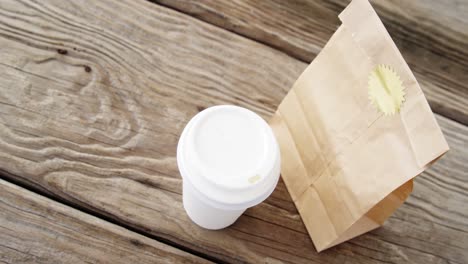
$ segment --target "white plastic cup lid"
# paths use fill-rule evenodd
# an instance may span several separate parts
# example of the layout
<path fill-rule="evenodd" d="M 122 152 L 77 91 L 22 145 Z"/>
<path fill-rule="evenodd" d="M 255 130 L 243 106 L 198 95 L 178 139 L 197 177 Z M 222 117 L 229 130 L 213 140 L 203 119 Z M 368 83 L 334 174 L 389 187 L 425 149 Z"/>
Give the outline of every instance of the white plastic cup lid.
<path fill-rule="evenodd" d="M 194 188 L 198 197 L 205 202 L 217 208 L 234 210 L 248 208 L 261 202 L 269 196 L 276 186 L 280 172 L 280 157 L 279 148 L 271 128 L 262 118 L 250 110 L 236 106 L 222 105 L 208 108 L 194 116 L 186 126 L 180 138 L 177 151 L 177 161 L 183 180 L 187 180 Z"/>

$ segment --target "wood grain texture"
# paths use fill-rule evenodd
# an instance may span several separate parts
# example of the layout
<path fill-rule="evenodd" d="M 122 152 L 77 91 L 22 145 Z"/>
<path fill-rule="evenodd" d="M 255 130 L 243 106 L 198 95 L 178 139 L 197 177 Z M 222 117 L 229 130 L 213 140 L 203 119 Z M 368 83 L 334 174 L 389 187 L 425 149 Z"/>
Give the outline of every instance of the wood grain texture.
<path fill-rule="evenodd" d="M 253 110 L 266 118 L 270 117 L 285 93 L 307 65 L 276 50 L 179 13 L 144 1 L 12 1 L 2 1 L 0 14 L 0 165 L 2 176 L 26 185 L 127 226 L 158 238 L 213 257 L 220 261 L 261 263 L 265 262 L 332 263 L 415 262 L 463 263 L 468 257 L 467 188 L 467 128 L 451 120 L 437 116 L 452 148 L 449 154 L 416 180 L 414 195 L 383 228 L 326 251 L 318 256 L 282 181 L 267 201 L 249 210 L 233 226 L 221 231 L 203 230 L 192 223 L 183 210 L 181 198 L 181 180 L 176 166 L 175 153 L 178 137 L 187 121 L 202 108 L 217 104 L 236 104 Z"/>
<path fill-rule="evenodd" d="M 468 125 L 468 48 L 468 1 L 452 1 L 446 2 L 421 0 L 415 1 L 393 0 L 376 0 L 371 2 L 420 83 L 433 110 L 438 113 Z M 227 1 L 216 1 L 204 0 L 198 1 L 176 0 L 151 0 L 218 26 L 268 45 L 306 62 L 310 62 L 319 52 L 340 24 L 338 16 L 350 0 L 332 0 L 324 1 L 304 0 L 284 1 L 278 0 L 256 1 L 243 0 Z"/>
<path fill-rule="evenodd" d="M 0 179 L 0 263 L 7 263 L 141 263 L 207 263 L 209 262 L 182 251 L 145 237 L 53 201 L 4 181 Z"/>

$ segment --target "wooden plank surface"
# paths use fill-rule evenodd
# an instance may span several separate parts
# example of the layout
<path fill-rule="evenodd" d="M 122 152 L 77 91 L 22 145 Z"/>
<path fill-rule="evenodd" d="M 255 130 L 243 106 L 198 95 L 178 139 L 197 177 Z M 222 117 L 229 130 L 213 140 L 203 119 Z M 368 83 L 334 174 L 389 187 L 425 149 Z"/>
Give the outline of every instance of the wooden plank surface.
<path fill-rule="evenodd" d="M 260 263 L 277 261 L 302 263 L 321 262 L 331 263 L 414 262 L 441 262 L 463 263 L 468 257 L 468 226 L 465 205 L 468 201 L 466 179 L 468 130 L 465 126 L 441 116 L 437 117 L 452 148 L 448 155 L 416 180 L 414 193 L 406 204 L 380 229 L 326 251 L 318 256 L 282 181 L 267 202 L 248 210 L 233 226 L 221 231 L 204 230 L 192 224 L 183 210 L 181 202 L 181 180 L 175 163 L 175 150 L 179 134 L 190 117 L 207 106 L 226 103 L 244 106 L 268 118 L 306 64 L 271 48 L 173 11 L 144 1 L 80 1 L 71 2 L 55 1 L 3 1 L 0 13 L 0 164 L 3 177 L 64 200 L 73 205 L 112 219 L 116 222 L 152 236 L 213 257 L 219 261 Z"/>
<path fill-rule="evenodd" d="M 468 48 L 468 1 L 454 1 L 420 0 L 416 1 L 396 0 L 376 0 L 371 2 L 421 85 L 434 112 L 438 113 L 468 125 Z M 315 57 L 340 24 L 338 15 L 351 0 L 304 0 L 284 1 L 280 0 L 252 1 L 247 0 L 221 1 L 151 0 L 200 19 L 276 48 L 302 61 L 309 62 Z"/>
<path fill-rule="evenodd" d="M 0 263 L 7 263 L 157 263 L 209 263 L 202 259 L 130 231 L 56 202 L 4 181 L 0 179 Z"/>

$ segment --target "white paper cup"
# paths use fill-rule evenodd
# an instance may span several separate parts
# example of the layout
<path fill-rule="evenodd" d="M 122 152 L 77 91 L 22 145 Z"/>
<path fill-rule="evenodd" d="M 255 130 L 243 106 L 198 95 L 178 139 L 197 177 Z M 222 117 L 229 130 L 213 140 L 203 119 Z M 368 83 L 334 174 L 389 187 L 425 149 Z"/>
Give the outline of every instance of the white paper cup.
<path fill-rule="evenodd" d="M 184 129 L 178 143 L 177 154 L 177 162 L 183 181 L 183 203 L 188 216 L 199 226 L 209 229 L 220 229 L 231 225 L 246 209 L 262 202 L 272 193 L 278 181 L 280 173 L 280 155 L 279 148 L 271 128 L 261 117 L 249 110 L 236 106 L 222 105 L 206 109 L 192 118 Z"/>

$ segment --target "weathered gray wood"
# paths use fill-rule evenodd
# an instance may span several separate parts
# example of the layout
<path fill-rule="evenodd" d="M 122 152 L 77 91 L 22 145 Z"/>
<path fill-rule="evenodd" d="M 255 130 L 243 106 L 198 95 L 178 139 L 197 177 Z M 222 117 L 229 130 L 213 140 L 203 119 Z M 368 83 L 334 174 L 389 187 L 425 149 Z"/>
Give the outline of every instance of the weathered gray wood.
<path fill-rule="evenodd" d="M 130 231 L 56 202 L 7 182 L 0 179 L 0 263 L 7 263 L 157 263 L 209 263 L 202 259 Z"/>
<path fill-rule="evenodd" d="M 221 231 L 207 231 L 195 226 L 186 216 L 181 203 L 181 180 L 175 163 L 175 153 L 178 136 L 189 118 L 203 108 L 215 104 L 231 103 L 249 108 L 268 118 L 306 65 L 278 51 L 171 10 L 143 1 L 31 1 L 2 1 L 0 13 L 0 164 L 3 176 L 30 186 L 75 205 L 112 218 L 118 223 L 196 251 L 230 262 L 282 262 L 371 263 L 376 260 L 398 263 L 405 262 L 444 262 L 462 263 L 467 258 L 468 230 L 466 204 L 467 128 L 443 117 L 437 117 L 452 147 L 451 152 L 417 180 L 414 194 L 407 204 L 381 229 L 326 251 L 318 256 L 282 181 L 267 202 L 249 210 L 233 226 Z"/>
<path fill-rule="evenodd" d="M 468 125 L 468 16 L 468 1 L 439 1 L 435 0 L 401 1 L 376 0 L 372 3 L 421 85 L 434 111 L 455 120 Z M 337 16 L 351 0 L 304 0 L 284 1 L 280 0 L 252 1 L 247 0 L 221 1 L 151 0 L 158 3 L 191 15 L 207 22 L 229 30 L 276 48 L 304 61 L 309 62 L 315 57 L 340 24 Z"/>

